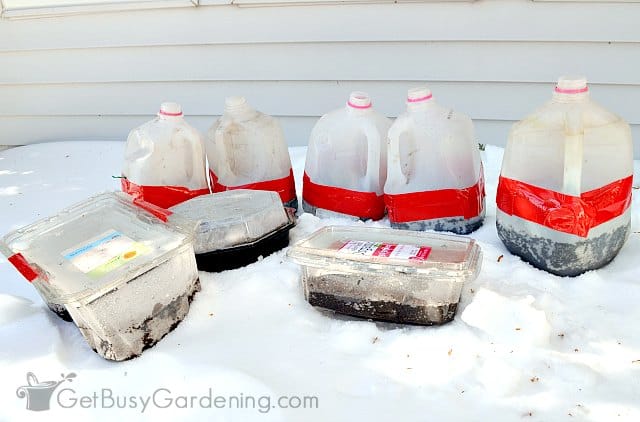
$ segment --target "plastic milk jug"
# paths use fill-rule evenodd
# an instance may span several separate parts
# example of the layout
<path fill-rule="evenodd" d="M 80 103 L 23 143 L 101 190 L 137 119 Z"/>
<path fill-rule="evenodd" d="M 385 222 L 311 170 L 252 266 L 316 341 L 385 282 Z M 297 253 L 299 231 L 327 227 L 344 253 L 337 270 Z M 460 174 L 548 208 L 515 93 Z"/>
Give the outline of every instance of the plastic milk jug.
<path fill-rule="evenodd" d="M 484 196 L 485 198 L 483 172 L 478 145 L 475 137 L 473 124 L 470 118 L 436 103 L 429 88 L 420 87 L 408 91 L 406 112 L 400 115 L 389 130 L 387 178 L 384 190 L 384 196 L 391 225 L 399 229 L 449 231 L 461 234 L 468 234 L 481 226 L 485 215 Z"/>
<path fill-rule="evenodd" d="M 210 169 L 211 186 L 213 193 L 236 189 L 264 190 L 277 192 L 285 206 L 297 209 L 298 205 L 292 168 L 288 149 L 281 126 L 276 119 L 252 108 L 243 97 L 230 97 L 226 99 L 223 115 L 214 122 L 207 135 L 207 152 Z"/>
<path fill-rule="evenodd" d="M 189 199 L 209 192 L 206 174 L 206 155 L 203 141 L 198 131 L 185 121 L 180 105 L 176 103 L 166 102 L 161 104 L 160 110 L 156 118 L 130 131 L 125 148 L 125 158 L 121 182 L 123 191 L 163 208 L 168 208 Z"/>
<path fill-rule="evenodd" d="M 350 96 L 346 106 L 324 115 L 315 125 L 311 134 L 307 153 L 303 183 L 303 207 L 305 211 L 321 216 L 338 215 L 377 220 L 383 218 L 385 211 L 384 207 L 383 190 L 386 177 L 386 134 L 391 124 L 390 120 L 373 110 L 370 98 L 366 93 L 354 92 Z"/>
<path fill-rule="evenodd" d="M 630 209 L 633 167 L 633 149 L 629 124 L 590 99 L 586 78 L 559 78 L 552 100 L 512 127 L 504 156 L 497 194 L 497 227 L 499 236 L 509 250 L 534 266 L 557 275 L 574 276 L 605 265 L 615 257 L 625 242 L 630 230 Z"/>

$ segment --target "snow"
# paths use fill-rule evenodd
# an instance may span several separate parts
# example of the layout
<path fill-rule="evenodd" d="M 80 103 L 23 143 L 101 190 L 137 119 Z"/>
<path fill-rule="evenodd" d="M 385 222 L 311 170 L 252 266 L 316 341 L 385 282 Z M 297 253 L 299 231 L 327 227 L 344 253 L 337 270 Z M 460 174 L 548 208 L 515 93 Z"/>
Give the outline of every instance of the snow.
<path fill-rule="evenodd" d="M 638 258 L 640 251 L 638 197 L 633 198 L 632 234 L 617 258 L 608 267 L 573 278 L 560 278 L 534 268 L 508 253 L 497 237 L 495 226 L 495 190 L 503 150 L 489 145 L 483 154 L 487 184 L 487 217 L 483 227 L 471 235 L 483 247 L 484 261 L 479 278 L 464 287 L 456 320 L 441 327 L 400 326 L 354 319 L 315 309 L 305 302 L 300 284 L 300 268 L 284 259 L 284 250 L 244 268 L 216 274 L 200 273 L 202 286 L 185 321 L 166 338 L 134 360 L 121 363 L 107 362 L 92 351 L 73 324 L 62 321 L 49 311 L 35 291 L 4 258 L 0 260 L 0 363 L 3 378 L 0 388 L 0 420 L 85 420 L 89 414 L 95 420 L 212 419 L 223 421 L 292 421 L 421 420 L 510 421 L 517 420 L 640 421 L 640 298 Z M 67 142 L 15 148 L 0 152 L 0 233 L 5 233 L 102 191 L 119 189 L 119 181 L 110 176 L 119 174 L 124 144 L 113 142 Z M 200 400 L 212 388 L 212 396 L 268 397 L 274 406 L 280 396 L 318 396 L 318 409 L 244 408 L 202 408 Z M 62 374 L 77 373 L 72 383 L 65 381 L 55 392 L 48 412 L 25 411 L 26 399 L 16 397 L 16 389 L 27 384 L 26 372 L 33 372 L 41 381 L 60 380 Z M 362 223 L 338 218 L 321 220 L 305 213 L 291 233 L 292 242 L 327 224 L 388 226 L 388 221 Z M 305 148 L 291 148 L 292 160 L 300 194 Z M 160 394 L 177 398 L 168 409 L 159 408 L 144 399 L 161 388 Z M 127 400 L 125 409 L 116 409 L 108 393 Z M 61 408 L 84 396 L 71 408 Z"/>

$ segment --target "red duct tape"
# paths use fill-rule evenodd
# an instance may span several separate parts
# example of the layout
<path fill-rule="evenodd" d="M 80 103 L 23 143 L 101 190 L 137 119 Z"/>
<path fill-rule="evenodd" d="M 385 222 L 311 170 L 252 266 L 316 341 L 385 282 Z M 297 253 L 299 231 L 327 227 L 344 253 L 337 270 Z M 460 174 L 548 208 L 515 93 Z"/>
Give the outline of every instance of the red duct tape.
<path fill-rule="evenodd" d="M 312 206 L 340 213 L 367 219 L 378 220 L 383 218 L 385 213 L 384 200 L 382 195 L 378 195 L 374 192 L 364 192 L 356 191 L 313 183 L 305 171 L 303 179 L 303 197 L 306 202 Z"/>
<path fill-rule="evenodd" d="M 479 180 L 475 185 L 462 189 L 446 189 L 398 194 L 385 194 L 384 198 L 387 208 L 390 221 L 400 223 L 461 216 L 466 219 L 477 217 L 482 212 L 485 193 L 483 171 L 481 167 Z"/>
<path fill-rule="evenodd" d="M 148 186 L 138 185 L 125 178 L 121 178 L 122 190 L 127 193 L 142 200 L 164 209 L 169 208 L 177 204 L 201 195 L 210 193 L 209 188 L 195 190 L 191 190 L 185 187 L 175 186 Z"/>
<path fill-rule="evenodd" d="M 587 238 L 590 229 L 621 215 L 630 207 L 633 176 L 618 180 L 596 189 L 583 193 L 578 197 L 560 193 L 501 176 L 499 180 L 496 202 L 499 209 L 507 214 L 516 216 L 542 225 L 554 230 Z"/>
<path fill-rule="evenodd" d="M 212 170 L 210 170 L 211 185 L 213 193 L 231 190 L 242 189 L 258 190 L 273 191 L 278 193 L 283 203 L 286 203 L 296 199 L 295 183 L 292 169 L 290 170 L 289 175 L 283 178 L 246 184 L 237 186 L 227 186 L 220 183 L 218 178 Z"/>
<path fill-rule="evenodd" d="M 38 273 L 32 268 L 21 253 L 16 253 L 8 258 L 8 260 L 20 273 L 28 282 L 32 282 L 34 280 L 38 277 Z"/>

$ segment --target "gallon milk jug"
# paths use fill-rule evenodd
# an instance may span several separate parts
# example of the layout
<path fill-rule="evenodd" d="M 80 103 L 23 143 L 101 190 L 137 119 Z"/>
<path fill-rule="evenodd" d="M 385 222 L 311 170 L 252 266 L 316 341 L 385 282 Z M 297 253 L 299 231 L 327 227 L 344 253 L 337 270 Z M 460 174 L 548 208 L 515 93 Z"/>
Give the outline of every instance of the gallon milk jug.
<path fill-rule="evenodd" d="M 481 226 L 485 215 L 484 198 L 484 181 L 480 155 L 471 118 L 437 104 L 427 88 L 421 87 L 408 91 L 407 111 L 400 115 L 389 130 L 387 178 L 384 190 L 387 209 L 392 227 L 401 229 L 449 231 L 460 234 L 468 234 Z"/>
<path fill-rule="evenodd" d="M 306 158 L 303 186 L 303 207 L 305 211 L 321 216 L 338 215 L 377 220 L 384 217 L 384 200 L 382 195 L 386 174 L 386 134 L 391 124 L 390 120 L 373 110 L 369 96 L 365 93 L 353 92 L 345 107 L 326 114 L 318 121 L 312 131 Z"/>
<path fill-rule="evenodd" d="M 125 149 L 125 158 L 121 182 L 123 191 L 163 208 L 168 208 L 189 199 L 209 192 L 206 174 L 206 155 L 203 141 L 199 133 L 184 120 L 180 104 L 164 102 L 156 118 L 131 131 L 128 137 Z"/>
<path fill-rule="evenodd" d="M 629 233 L 633 162 L 633 152 L 630 128 L 621 118 L 609 112 L 590 99 L 586 79 L 560 78 L 551 101 L 512 128 L 504 156 L 497 194 L 497 227 L 499 236 L 509 250 L 535 266 L 557 275 L 572 276 L 603 266 L 612 260 L 622 247 Z"/>
<path fill-rule="evenodd" d="M 289 153 L 282 129 L 276 119 L 253 109 L 243 97 L 228 97 L 225 102 L 224 114 L 210 128 L 207 138 L 207 153 L 209 162 L 212 192 L 218 192 L 237 189 L 264 190 L 277 192 L 285 206 L 294 208 L 298 206 L 293 175 Z"/>

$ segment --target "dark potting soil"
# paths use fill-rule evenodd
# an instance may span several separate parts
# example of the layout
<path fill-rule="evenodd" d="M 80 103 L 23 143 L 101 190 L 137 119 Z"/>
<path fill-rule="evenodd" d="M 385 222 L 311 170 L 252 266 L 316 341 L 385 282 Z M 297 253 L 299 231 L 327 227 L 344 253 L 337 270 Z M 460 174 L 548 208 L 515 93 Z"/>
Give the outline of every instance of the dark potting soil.
<path fill-rule="evenodd" d="M 339 313 L 364 318 L 404 324 L 431 325 L 443 324 L 452 321 L 456 313 L 458 304 L 454 303 L 419 307 L 411 306 L 389 301 L 354 301 L 353 299 L 331 294 L 315 292 L 309 292 L 307 300 L 312 305 L 332 310 Z"/>
<path fill-rule="evenodd" d="M 65 321 L 70 322 L 74 321 L 64 305 L 47 302 L 49 309 L 59 317 Z"/>
<path fill-rule="evenodd" d="M 289 232 L 296 223 L 292 222 L 272 233 L 253 243 L 234 247 L 195 255 L 198 270 L 210 272 L 217 272 L 239 268 L 248 265 L 257 261 L 260 256 L 265 257 L 288 246 L 289 244 Z"/>
<path fill-rule="evenodd" d="M 630 230 L 630 223 L 619 227 L 597 237 L 573 243 L 561 243 L 510 228 L 497 220 L 496 224 L 499 237 L 511 253 L 518 256 L 535 267 L 560 276 L 577 276 L 587 271 L 603 267 L 614 259 L 626 241 Z"/>
<path fill-rule="evenodd" d="M 483 225 L 484 217 L 478 217 L 470 219 L 465 219 L 461 217 L 455 217 L 451 218 L 444 218 L 409 222 L 399 223 L 391 222 L 390 224 L 392 228 L 405 230 L 422 231 L 431 230 L 445 232 L 451 232 L 457 234 L 464 235 L 469 234 L 480 228 Z"/>

